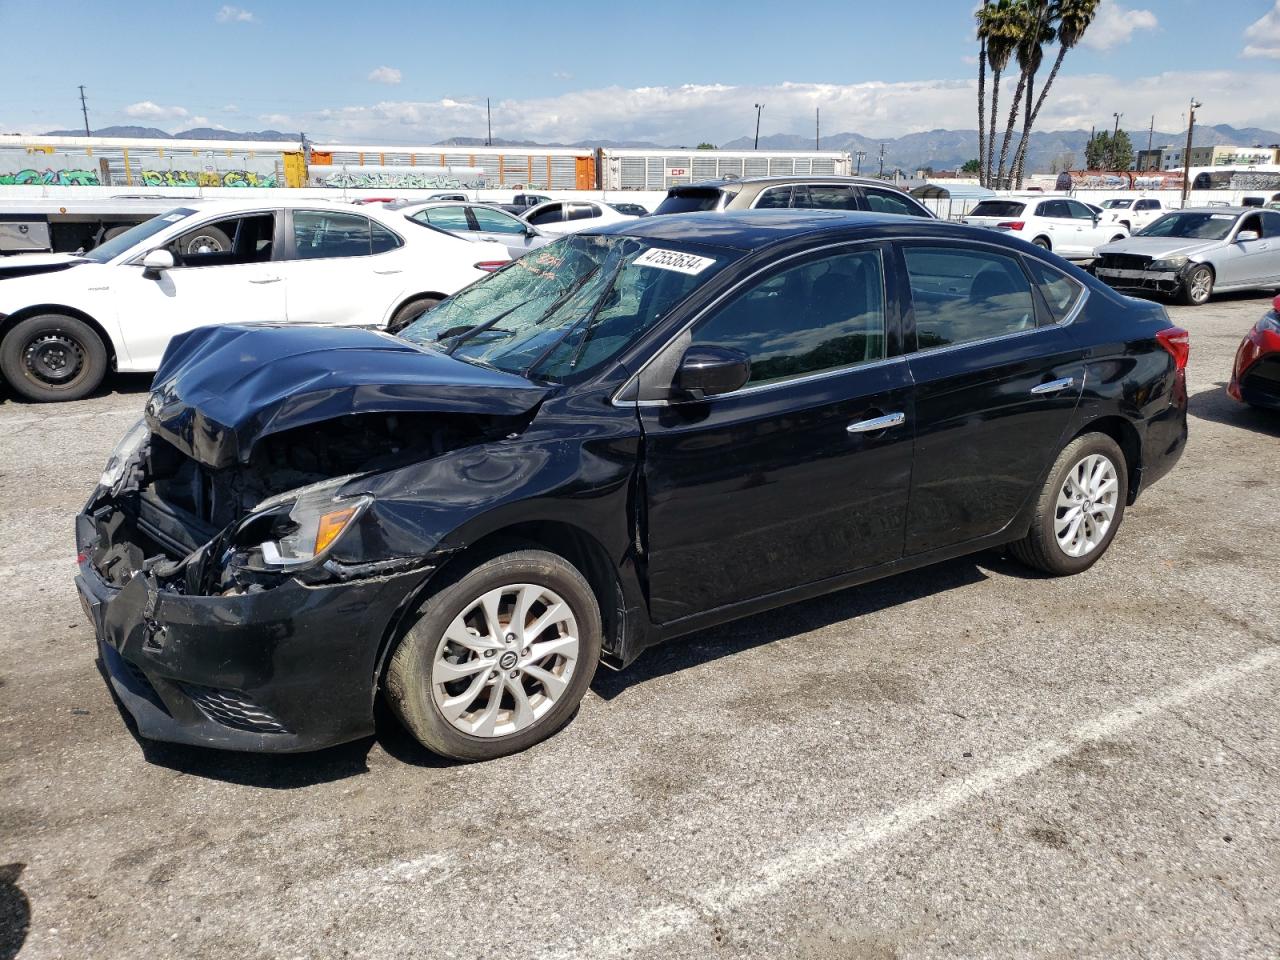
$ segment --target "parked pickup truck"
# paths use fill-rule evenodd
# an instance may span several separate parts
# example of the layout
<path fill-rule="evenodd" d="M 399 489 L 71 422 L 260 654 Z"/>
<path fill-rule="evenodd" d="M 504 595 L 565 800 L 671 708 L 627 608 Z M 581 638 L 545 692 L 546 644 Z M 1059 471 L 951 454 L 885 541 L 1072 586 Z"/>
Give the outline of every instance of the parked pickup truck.
<path fill-rule="evenodd" d="M 0 203 L 0 255 L 16 253 L 74 253 L 93 249 L 100 243 L 112 239 L 131 227 L 173 209 L 181 198 L 158 195 L 147 197 L 125 196 L 76 200 L 42 198 L 29 200 L 6 197 Z"/>
<path fill-rule="evenodd" d="M 1114 198 L 1103 201 L 1104 223 L 1111 223 L 1125 226 L 1132 234 L 1142 229 L 1169 211 L 1158 198 Z"/>

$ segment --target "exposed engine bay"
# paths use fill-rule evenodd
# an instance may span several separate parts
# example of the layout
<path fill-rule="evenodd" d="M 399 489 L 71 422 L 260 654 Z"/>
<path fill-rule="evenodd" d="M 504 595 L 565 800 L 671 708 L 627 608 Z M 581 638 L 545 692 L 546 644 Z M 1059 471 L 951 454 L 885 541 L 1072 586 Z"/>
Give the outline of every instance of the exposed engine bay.
<path fill-rule="evenodd" d="M 222 593 L 255 589 L 292 572 L 282 559 L 273 564 L 264 558 L 262 544 L 295 528 L 287 510 L 290 492 L 301 492 L 325 481 L 380 472 L 436 457 L 459 447 L 501 439 L 524 428 L 530 417 L 424 413 L 353 414 L 261 437 L 248 462 L 215 469 L 190 458 L 163 437 L 150 433 L 110 491 L 102 491 L 88 511 L 98 531 L 92 561 L 107 583 L 120 587 L 139 571 L 151 572 L 165 585 L 184 593 Z M 282 501 L 281 507 L 255 515 L 262 505 Z"/>

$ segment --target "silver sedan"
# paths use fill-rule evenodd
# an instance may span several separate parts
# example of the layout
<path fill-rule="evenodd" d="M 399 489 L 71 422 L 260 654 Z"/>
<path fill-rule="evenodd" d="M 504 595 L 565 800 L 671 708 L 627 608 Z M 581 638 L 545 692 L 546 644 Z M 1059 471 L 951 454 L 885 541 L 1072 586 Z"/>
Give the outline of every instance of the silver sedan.
<path fill-rule="evenodd" d="M 1201 305 L 1216 291 L 1270 289 L 1280 286 L 1280 211 L 1241 207 L 1204 207 L 1169 212 L 1129 238 L 1099 247 L 1093 273 L 1110 286 L 1128 293 L 1161 293 L 1177 296 L 1184 304 Z"/>
<path fill-rule="evenodd" d="M 505 245 L 513 260 L 556 239 L 545 234 L 536 227 L 493 205 L 475 202 L 437 201 L 397 201 L 385 204 L 386 208 L 400 211 L 409 219 L 469 239 L 494 241 Z"/>

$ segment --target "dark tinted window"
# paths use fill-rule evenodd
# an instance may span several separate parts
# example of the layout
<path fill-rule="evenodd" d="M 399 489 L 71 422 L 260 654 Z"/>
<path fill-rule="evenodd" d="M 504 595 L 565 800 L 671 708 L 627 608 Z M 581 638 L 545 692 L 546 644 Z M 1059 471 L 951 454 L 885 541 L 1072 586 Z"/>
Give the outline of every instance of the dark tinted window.
<path fill-rule="evenodd" d="M 368 218 L 358 215 L 333 211 L 300 211 L 294 211 L 293 218 L 296 256 L 300 259 L 308 259 L 368 256 L 372 252 L 371 239 L 371 224 Z"/>
<path fill-rule="evenodd" d="M 549 205 L 540 210 L 535 213 L 531 213 L 527 218 L 527 222 L 535 225 L 544 224 L 559 223 L 564 219 L 563 212 L 563 205 L 558 203 Z"/>
<path fill-rule="evenodd" d="M 1256 231 L 1260 237 L 1266 236 L 1263 227 L 1261 214 L 1253 214 L 1241 220 L 1237 233 L 1244 231 Z"/>
<path fill-rule="evenodd" d="M 595 205 L 584 203 L 573 203 L 568 205 L 568 220 L 579 220 L 595 218 L 601 216 L 601 212 Z"/>
<path fill-rule="evenodd" d="M 1280 213 L 1268 211 L 1260 214 L 1263 226 L 1263 236 L 1270 237 L 1275 237 L 1280 236 Z"/>
<path fill-rule="evenodd" d="M 984 339 L 1033 328 L 1036 322 L 1030 283 L 1015 259 L 995 253 L 957 248 L 907 246 L 904 252 L 912 292 L 918 349 L 925 349 Z"/>
<path fill-rule="evenodd" d="M 769 188 L 761 192 L 754 204 L 754 208 L 761 209 L 786 208 L 790 206 L 792 190 L 791 186 Z"/>
<path fill-rule="evenodd" d="M 1052 200 L 1041 203 L 1038 210 L 1038 215 L 1043 217 L 1068 219 L 1073 218 L 1071 211 L 1066 202 L 1062 200 Z"/>
<path fill-rule="evenodd" d="M 1095 217 L 1095 211 L 1081 202 L 1073 200 L 1067 200 L 1065 201 L 1059 201 L 1066 204 L 1070 213 L 1073 218 L 1091 220 Z"/>
<path fill-rule="evenodd" d="M 392 250 L 402 245 L 402 241 L 396 234 L 374 221 L 372 225 L 372 254 L 378 254 Z"/>
<path fill-rule="evenodd" d="M 1021 216 L 1026 206 L 1024 202 L 1005 200 L 985 200 L 978 203 L 967 215 L 974 217 L 994 217 L 1009 218 Z"/>
<path fill-rule="evenodd" d="M 709 211 L 716 209 L 720 201 L 721 193 L 718 189 L 712 188 L 695 189 L 697 188 L 670 192 L 656 210 L 654 215 Z"/>
<path fill-rule="evenodd" d="M 909 200 L 894 192 L 872 188 L 863 188 L 870 209 L 874 212 L 913 216 L 923 216 L 921 209 Z"/>
<path fill-rule="evenodd" d="M 1046 303 L 1055 322 L 1063 322 L 1075 306 L 1083 292 L 1083 286 L 1077 281 L 1067 276 L 1058 270 L 1031 258 L 1026 258 L 1026 263 Z"/>
<path fill-rule="evenodd" d="M 714 344 L 745 351 L 752 361 L 750 384 L 766 383 L 884 358 L 885 343 L 883 276 L 880 254 L 875 249 L 839 254 L 801 264 L 768 276 L 732 298 L 693 333 L 692 343 L 704 345 Z"/>
<path fill-rule="evenodd" d="M 802 204 L 797 201 L 795 205 L 819 209 L 858 210 L 857 198 L 851 187 L 839 185 L 812 184 L 808 186 L 807 196 Z"/>
<path fill-rule="evenodd" d="M 1138 200 L 1135 205 L 1134 209 L 1138 211 L 1159 209 L 1159 202 L 1154 200 Z"/>

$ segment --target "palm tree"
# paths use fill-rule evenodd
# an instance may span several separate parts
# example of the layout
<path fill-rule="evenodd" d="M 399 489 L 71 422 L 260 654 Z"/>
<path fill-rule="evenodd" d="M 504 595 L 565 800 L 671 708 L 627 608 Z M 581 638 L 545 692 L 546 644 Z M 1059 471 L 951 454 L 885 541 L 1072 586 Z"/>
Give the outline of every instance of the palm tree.
<path fill-rule="evenodd" d="M 1023 135 L 1014 160 L 1014 177 L 1018 185 L 1021 185 L 1029 141 L 1030 131 L 1038 115 L 1067 52 L 1078 44 L 1095 17 L 1100 0 L 1055 0 L 1050 17 L 1055 26 L 1059 48 L 1054 64 L 1034 106 L 1024 124 Z"/>
<path fill-rule="evenodd" d="M 980 47 L 978 62 L 978 131 L 979 135 L 978 150 L 978 179 L 980 185 L 987 186 L 987 170 L 985 165 L 986 149 L 986 115 L 985 111 L 986 99 L 985 88 L 987 53 L 986 36 L 982 28 L 985 13 L 989 0 L 983 0 L 982 5 L 975 15 L 979 25 L 978 36 Z"/>
<path fill-rule="evenodd" d="M 983 152 L 986 186 L 990 186 L 994 155 L 994 136 L 997 119 L 1001 76 L 1016 48 L 1019 36 L 1017 12 L 1023 0 L 997 0 L 984 5 L 979 12 L 979 34 L 986 46 L 986 58 L 992 70 L 992 99 L 989 128 L 990 135 Z"/>
<path fill-rule="evenodd" d="M 995 182 L 998 188 L 1005 182 L 1006 162 L 1022 98 L 1042 60 L 1042 44 L 1052 40 L 1054 35 L 1053 28 L 1049 21 L 1050 0 L 1019 0 L 1011 13 L 1012 30 L 1016 32 L 1015 50 L 1020 70 L 1019 78 L 1007 123 L 999 159 L 999 164 Z"/>

